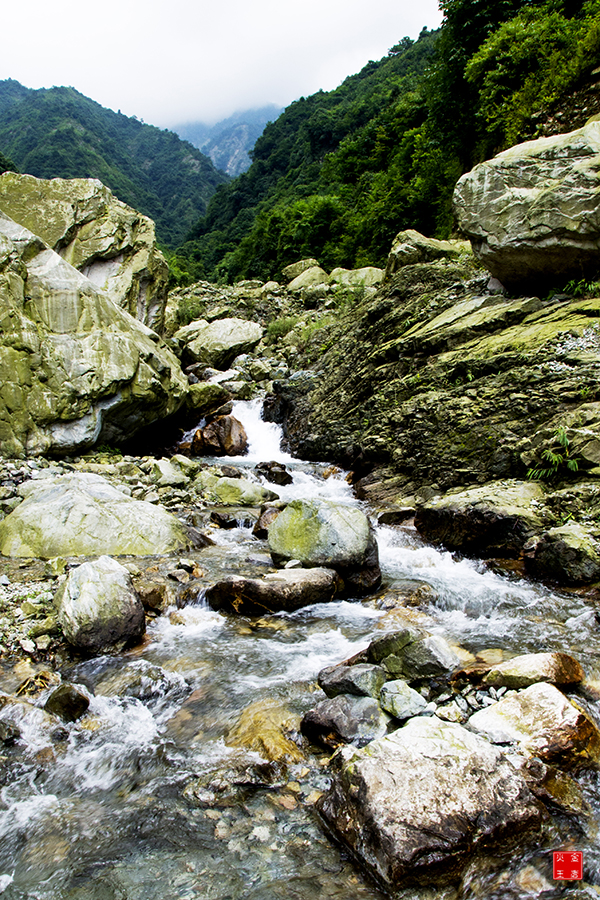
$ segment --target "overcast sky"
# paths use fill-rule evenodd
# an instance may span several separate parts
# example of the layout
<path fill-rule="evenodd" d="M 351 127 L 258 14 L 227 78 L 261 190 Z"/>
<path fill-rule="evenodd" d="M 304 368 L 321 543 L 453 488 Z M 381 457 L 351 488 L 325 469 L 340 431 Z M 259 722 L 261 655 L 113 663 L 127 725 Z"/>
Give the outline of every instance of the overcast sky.
<path fill-rule="evenodd" d="M 273 103 L 283 107 L 303 95 L 335 88 L 347 75 L 357 72 L 371 59 L 380 58 L 405 35 L 416 38 L 424 25 L 433 29 L 442 22 L 437 0 L 256 0 L 194 0 L 104 0 L 100 1 L 30 0 L 26 3 L 5 3 L 2 12 L 3 47 L 0 56 L 0 79 L 12 78 L 31 88 L 70 85 L 105 106 L 165 128 L 189 121 L 214 122 L 236 111 Z"/>

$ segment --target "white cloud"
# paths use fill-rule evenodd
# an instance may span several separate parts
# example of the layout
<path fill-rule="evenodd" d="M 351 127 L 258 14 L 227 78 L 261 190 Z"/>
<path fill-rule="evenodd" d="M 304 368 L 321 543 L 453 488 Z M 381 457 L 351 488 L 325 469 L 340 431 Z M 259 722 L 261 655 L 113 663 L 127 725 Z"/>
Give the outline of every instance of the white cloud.
<path fill-rule="evenodd" d="M 3 10 L 2 32 L 5 37 L 0 64 L 0 78 L 13 78 L 31 88 L 70 85 L 102 104 L 164 127 L 191 120 L 215 121 L 235 111 L 272 102 L 283 106 L 302 95 L 336 87 L 345 76 L 359 70 L 369 59 L 378 59 L 405 34 L 415 38 L 423 26 L 434 28 L 442 22 L 437 0 L 422 0 L 417 4 L 403 0 L 305 0 L 301 4 L 284 0 L 229 0 L 224 4 L 199 0 L 104 0 L 101 5 L 84 0 L 75 6 L 62 0 L 30 0 L 24 8 L 12 3 Z"/>

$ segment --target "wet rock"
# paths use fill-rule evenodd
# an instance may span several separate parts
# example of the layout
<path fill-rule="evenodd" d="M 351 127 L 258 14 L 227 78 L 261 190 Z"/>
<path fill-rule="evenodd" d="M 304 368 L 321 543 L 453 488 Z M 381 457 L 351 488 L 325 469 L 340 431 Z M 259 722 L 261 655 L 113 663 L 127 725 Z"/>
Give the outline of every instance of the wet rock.
<path fill-rule="evenodd" d="M 147 702 L 158 699 L 163 699 L 168 693 L 171 697 L 184 695 L 189 692 L 189 688 L 183 677 L 177 673 L 165 671 L 162 667 L 152 664 L 145 660 L 139 660 L 127 665 L 121 666 L 115 669 L 109 668 L 96 683 L 95 688 L 96 695 L 111 697 L 131 697 L 143 702 Z"/>
<path fill-rule="evenodd" d="M 268 537 L 268 531 L 271 525 L 280 514 L 281 510 L 275 507 L 267 507 L 261 514 L 253 529 L 253 535 L 260 538 L 265 539 Z"/>
<path fill-rule="evenodd" d="M 135 578 L 134 582 L 135 590 L 140 599 L 145 610 L 155 612 L 160 612 L 164 611 L 171 601 L 171 599 L 167 584 L 164 580 Z"/>
<path fill-rule="evenodd" d="M 235 528 L 247 528 L 256 527 L 259 520 L 259 514 L 255 509 L 247 508 L 232 508 L 230 509 L 216 509 L 211 511 L 210 517 L 210 521 L 227 530 Z"/>
<path fill-rule="evenodd" d="M 431 500 L 416 511 L 415 525 L 420 534 L 428 540 L 440 544 L 451 550 L 458 550 L 467 554 L 486 557 L 518 557 L 527 541 L 534 533 L 542 530 L 542 522 L 531 502 L 543 500 L 544 490 L 536 483 L 515 481 L 489 483 L 484 486 L 451 493 L 442 498 Z"/>
<path fill-rule="evenodd" d="M 370 697 L 362 697 L 346 694 L 340 694 L 320 703 L 303 717 L 301 725 L 302 733 L 312 742 L 323 745 L 331 749 L 336 749 L 340 744 L 351 743 L 361 747 L 386 734 L 389 718 L 381 710 L 376 700 Z"/>
<path fill-rule="evenodd" d="M 240 478 L 219 477 L 209 472 L 202 472 L 194 483 L 194 487 L 206 499 L 224 506 L 239 507 L 245 506 L 252 507 L 259 507 L 268 501 L 278 500 L 278 495 L 256 483 Z"/>
<path fill-rule="evenodd" d="M 402 720 L 418 715 L 425 710 L 427 703 L 423 696 L 413 689 L 404 681 L 399 679 L 389 682 L 382 687 L 380 698 L 380 704 L 382 709 L 396 718 Z"/>
<path fill-rule="evenodd" d="M 386 680 L 387 676 L 384 670 L 379 666 L 367 664 L 358 664 L 353 666 L 345 665 L 339 665 L 325 668 L 319 673 L 318 680 L 319 685 L 328 697 L 332 698 L 340 694 L 347 694 L 372 697 L 377 699 Z"/>
<path fill-rule="evenodd" d="M 506 687 L 510 689 L 521 689 L 539 682 L 546 682 L 557 685 L 579 684 L 585 678 L 584 673 L 579 661 L 564 653 L 553 652 L 522 655 L 493 666 L 485 676 L 483 680 L 485 684 L 495 687 Z"/>
<path fill-rule="evenodd" d="M 377 543 L 369 521 L 362 511 L 356 508 L 328 501 L 297 501 L 290 502 L 270 527 L 268 535 L 269 545 L 274 561 L 279 564 L 291 559 L 298 559 L 306 566 L 326 566 L 334 568 L 342 574 L 348 593 L 364 594 L 376 587 L 380 581 Z"/>
<path fill-rule="evenodd" d="M 457 877 L 474 850 L 481 846 L 496 846 L 506 849 L 506 843 L 521 833 L 538 829 L 543 819 L 543 807 L 533 796 L 522 777 L 496 747 L 458 725 L 443 723 L 436 719 L 410 719 L 406 726 L 358 751 L 346 748 L 340 752 L 331 790 L 318 802 L 318 808 L 332 832 L 355 856 L 380 883 L 390 891 L 409 884 L 423 885 L 437 882 L 440 877 Z"/>
<path fill-rule="evenodd" d="M 80 718 L 87 710 L 90 702 L 88 696 L 79 689 L 73 685 L 68 683 L 63 683 L 51 693 L 44 706 L 45 711 L 56 715 L 66 722 L 73 722 Z"/>
<path fill-rule="evenodd" d="M 384 525 L 393 526 L 405 524 L 414 518 L 416 511 L 415 507 L 399 507 L 401 508 L 390 509 L 386 510 L 379 514 L 378 519 L 378 525 Z"/>
<path fill-rule="evenodd" d="M 299 724 L 299 717 L 292 714 L 279 699 L 268 698 L 253 703 L 244 709 L 237 722 L 227 734 L 226 743 L 230 746 L 240 746 L 256 752 L 268 760 L 294 763 L 303 760 L 304 756 L 297 745 L 286 735 L 297 732 Z"/>
<path fill-rule="evenodd" d="M 248 441 L 246 432 L 241 422 L 231 415 L 219 416 L 203 428 L 196 431 L 192 441 L 192 454 L 199 456 L 203 455 L 216 456 L 240 456 L 246 454 L 248 447 Z"/>
<path fill-rule="evenodd" d="M 274 762 L 249 762 L 245 758 L 214 772 L 209 772 L 189 783 L 183 791 L 184 798 L 193 804 L 208 807 L 237 805 L 253 792 L 260 789 L 271 789 L 284 787 L 286 783 L 285 766 Z"/>
<path fill-rule="evenodd" d="M 587 584 L 600 580 L 600 548 L 596 540 L 580 525 L 574 522 L 570 522 L 563 526 L 551 529 L 538 538 L 534 538 L 525 545 L 524 552 L 526 570 L 533 578 L 555 581 L 561 584 Z"/>
<path fill-rule="evenodd" d="M 19 727 L 9 722 L 0 721 L 0 741 L 6 746 L 11 746 L 21 737 L 21 731 Z"/>
<path fill-rule="evenodd" d="M 329 602 L 334 599 L 341 587 L 339 576 L 334 570 L 323 568 L 287 569 L 265 575 L 262 579 L 254 579 L 237 576 L 229 576 L 206 590 L 206 600 L 213 609 L 223 611 L 252 616 L 281 611 L 291 611 L 315 603 Z"/>
<path fill-rule="evenodd" d="M 588 766 L 597 764 L 600 759 L 600 731 L 588 716 L 551 684 L 538 683 L 516 694 L 502 698 L 499 702 L 475 713 L 469 720 L 469 727 L 496 743 L 515 742 L 521 752 L 532 755 L 564 767 Z"/>
<path fill-rule="evenodd" d="M 58 617 L 67 641 L 79 649 L 89 652 L 100 652 L 110 649 L 119 649 L 130 643 L 138 641 L 145 632 L 145 620 L 143 606 L 135 591 L 128 571 L 109 556 L 102 556 L 95 562 L 87 562 L 70 571 L 66 580 L 57 592 L 55 599 Z"/>
<path fill-rule="evenodd" d="M 442 637 L 430 634 L 412 626 L 408 626 L 397 631 L 388 633 L 374 639 L 367 650 L 368 657 L 371 662 L 379 664 L 391 675 L 396 675 L 411 679 L 441 675 L 447 675 L 460 665 L 461 660 L 452 647 Z"/>
<path fill-rule="evenodd" d="M 538 293 L 547 283 L 563 282 L 571 276 L 579 279 L 597 274 L 600 227 L 596 216 L 589 213 L 595 208 L 599 182 L 598 163 L 598 148 L 600 141 L 600 120 L 591 120 L 584 127 L 570 133 L 543 138 L 518 145 L 477 166 L 459 180 L 454 193 L 454 206 L 462 232 L 470 238 L 475 253 L 492 274 L 506 287 L 523 289 L 531 285 Z"/>
<path fill-rule="evenodd" d="M 280 485 L 287 485 L 293 483 L 293 478 L 284 465 L 272 460 L 271 462 L 261 462 L 255 467 L 255 471 L 258 475 L 262 475 L 268 482 Z"/>
<path fill-rule="evenodd" d="M 57 557 L 90 556 L 106 554 L 143 556 L 169 552 L 186 547 L 188 543 L 179 520 L 161 508 L 147 502 L 134 500 L 113 486 L 104 477 L 93 474 L 78 474 L 43 478 L 27 482 L 19 488 L 25 498 L 22 504 L 0 523 L 0 552 L 5 556 L 49 559 Z"/>

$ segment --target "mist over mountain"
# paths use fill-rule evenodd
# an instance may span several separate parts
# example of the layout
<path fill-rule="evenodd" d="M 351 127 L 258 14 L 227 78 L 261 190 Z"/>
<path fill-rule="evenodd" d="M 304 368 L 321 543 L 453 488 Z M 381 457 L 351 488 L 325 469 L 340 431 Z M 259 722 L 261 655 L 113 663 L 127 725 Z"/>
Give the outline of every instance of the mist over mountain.
<path fill-rule="evenodd" d="M 252 162 L 250 154 L 257 140 L 264 130 L 267 123 L 275 121 L 283 109 L 273 104 L 264 107 L 237 112 L 211 126 L 201 122 L 191 122 L 175 126 L 173 130 L 183 139 L 188 141 L 210 157 L 216 168 L 233 177 L 239 175 L 248 170 Z"/>
<path fill-rule="evenodd" d="M 172 131 L 160 129 L 103 107 L 71 87 L 32 90 L 11 79 L 0 81 L 0 147 L 3 154 L 19 171 L 43 178 L 97 177 L 123 201 L 154 219 L 159 239 L 168 247 L 174 247 L 183 240 L 190 227 L 204 212 L 217 187 L 229 180 L 203 153 Z"/>

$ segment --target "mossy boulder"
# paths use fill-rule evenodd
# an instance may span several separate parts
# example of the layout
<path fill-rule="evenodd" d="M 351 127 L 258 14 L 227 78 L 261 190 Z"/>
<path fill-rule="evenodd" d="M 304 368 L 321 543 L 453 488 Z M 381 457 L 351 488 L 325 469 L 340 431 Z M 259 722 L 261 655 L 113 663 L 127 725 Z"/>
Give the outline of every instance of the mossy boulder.
<path fill-rule="evenodd" d="M 387 262 L 385 272 L 385 279 L 391 278 L 403 266 L 432 261 L 441 258 L 457 258 L 460 254 L 472 252 L 468 242 L 462 241 L 442 241 L 427 237 L 413 229 L 409 229 L 399 232 L 395 238 Z"/>
<path fill-rule="evenodd" d="M 0 453 L 6 456 L 39 455 L 45 453 L 68 453 L 88 448 L 97 443 L 128 439 L 139 428 L 175 412 L 184 401 L 189 386 L 177 360 L 153 331 L 113 303 L 110 297 L 48 247 L 40 238 L 0 213 L 0 295 L 2 299 L 0 338 Z"/>
<path fill-rule="evenodd" d="M 156 244 L 154 222 L 116 198 L 108 188 L 95 179 L 41 179 L 31 176 L 7 172 L 0 176 L 0 209 L 15 221 L 37 235 L 71 265 L 81 272 L 98 288 L 104 290 L 115 303 L 156 331 L 162 333 L 169 275 L 166 261 Z"/>
<path fill-rule="evenodd" d="M 181 341 L 184 345 L 183 358 L 190 363 L 201 362 L 218 369 L 225 370 L 237 356 L 253 350 L 262 337 L 264 330 L 258 323 L 239 318 L 222 318 L 211 322 L 200 320 L 191 323 L 175 332 L 174 338 Z"/>
<path fill-rule="evenodd" d="M 305 501 L 298 500 L 290 502 L 269 528 L 268 537 L 269 547 L 274 561 L 279 564 L 297 558 L 305 567 L 322 566 L 334 568 L 342 575 L 348 589 L 363 593 L 380 583 L 377 543 L 370 522 L 362 511 L 357 508 L 329 501 Z"/>
<path fill-rule="evenodd" d="M 208 471 L 204 471 L 199 474 L 194 483 L 194 488 L 207 500 L 228 507 L 259 507 L 266 502 L 279 499 L 278 495 L 256 483 L 243 478 L 220 477 Z"/>
<path fill-rule="evenodd" d="M 71 571 L 57 592 L 55 602 L 59 621 L 68 642 L 77 648 L 92 653 L 97 653 L 110 649 L 119 649 L 128 644 L 139 640 L 145 632 L 145 618 L 142 604 L 135 592 L 128 570 L 108 556 L 101 556 L 97 561 L 84 563 Z"/>
<path fill-rule="evenodd" d="M 584 527 L 575 522 L 568 522 L 563 526 L 550 529 L 540 536 L 531 540 L 525 548 L 526 571 L 534 577 L 554 581 L 563 584 L 587 584 L 600 580 L 600 544 Z"/>
<path fill-rule="evenodd" d="M 134 500 L 113 486 L 103 476 L 92 474 L 79 474 L 35 479 L 21 486 L 20 491 L 24 498 L 23 502 L 0 523 L 0 552 L 3 556 L 51 559 L 58 557 L 105 555 L 124 555 L 145 556 L 167 553 L 188 547 L 188 542 L 181 525 L 175 517 L 161 508 L 145 501 Z"/>

